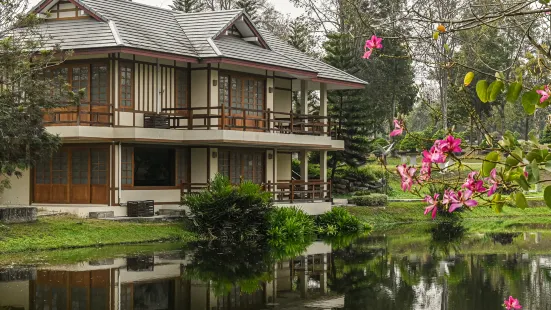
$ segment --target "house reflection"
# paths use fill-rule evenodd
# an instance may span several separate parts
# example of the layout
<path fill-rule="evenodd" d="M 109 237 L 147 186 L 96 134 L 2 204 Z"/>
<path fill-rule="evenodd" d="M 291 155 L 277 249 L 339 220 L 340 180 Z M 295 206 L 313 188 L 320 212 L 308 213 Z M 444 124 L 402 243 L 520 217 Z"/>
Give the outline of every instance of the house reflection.
<path fill-rule="evenodd" d="M 328 258 L 331 248 L 322 242 L 309 247 L 304 256 L 278 262 L 274 265 L 272 279 L 263 283 L 253 292 L 243 292 L 240 287 L 234 285 L 225 295 L 216 295 L 210 282 L 190 280 L 182 276 L 189 261 L 182 252 L 166 253 L 157 255 L 113 259 L 69 265 L 23 269 L 7 269 L 0 272 L 0 309 L 66 310 L 101 310 L 105 309 L 136 310 L 173 310 L 258 309 L 271 304 L 290 303 L 297 302 L 304 298 L 312 298 L 327 293 Z"/>

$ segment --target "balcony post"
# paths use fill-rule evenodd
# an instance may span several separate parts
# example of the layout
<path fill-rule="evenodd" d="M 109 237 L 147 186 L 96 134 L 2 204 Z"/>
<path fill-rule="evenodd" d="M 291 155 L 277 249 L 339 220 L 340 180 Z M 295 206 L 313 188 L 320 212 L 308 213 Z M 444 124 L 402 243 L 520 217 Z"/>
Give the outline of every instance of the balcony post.
<path fill-rule="evenodd" d="M 320 177 L 322 184 L 320 190 L 321 188 L 321 198 L 325 199 L 327 191 L 329 188 L 327 185 L 327 180 L 328 182 L 327 175 L 327 160 L 328 156 L 327 155 L 327 151 L 320 151 Z M 327 197 L 331 197 L 328 194 Z"/>
<path fill-rule="evenodd" d="M 77 115 L 76 122 L 77 124 L 75 125 L 80 126 L 80 118 L 81 108 L 80 101 L 77 106 Z"/>
<path fill-rule="evenodd" d="M 265 129 L 266 127 L 266 132 L 270 132 L 271 127 L 272 115 L 270 108 L 268 108 L 265 114 L 265 118 L 266 124 Z"/>
<path fill-rule="evenodd" d="M 303 123 L 301 127 L 303 127 L 303 131 L 308 131 L 307 125 L 308 121 L 308 120 L 306 116 L 308 116 L 308 112 L 307 91 L 308 93 L 307 85 L 307 81 L 305 80 L 301 80 L 300 102 L 300 115 L 301 113 L 304 119 L 300 121 L 304 122 Z"/>
<path fill-rule="evenodd" d="M 303 195 L 307 195 L 306 191 L 308 190 L 308 186 L 306 185 L 308 181 L 308 151 L 304 151 L 299 152 L 300 168 L 301 180 L 303 183 L 302 185 Z M 304 198 L 306 197 L 302 197 L 300 198 Z"/>
<path fill-rule="evenodd" d="M 326 134 L 330 136 L 330 124 L 327 117 L 328 117 L 327 100 L 327 85 L 324 83 L 320 83 L 320 109 L 319 114 L 324 125 L 322 131 L 322 135 Z"/>
<path fill-rule="evenodd" d="M 222 124 L 221 125 L 221 129 L 224 130 L 225 128 L 225 122 L 226 124 L 225 115 L 225 107 L 223 104 L 221 107 L 221 120 Z"/>

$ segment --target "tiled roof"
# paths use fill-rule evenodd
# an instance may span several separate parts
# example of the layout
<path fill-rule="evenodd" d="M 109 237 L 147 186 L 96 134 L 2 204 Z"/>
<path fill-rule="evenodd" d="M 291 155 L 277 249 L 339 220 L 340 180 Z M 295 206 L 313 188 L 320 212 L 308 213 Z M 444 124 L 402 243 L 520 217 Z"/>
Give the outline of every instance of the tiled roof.
<path fill-rule="evenodd" d="M 59 43 L 63 49 L 74 49 L 110 47 L 129 47 L 197 58 L 198 60 L 210 58 L 226 58 L 298 70 L 314 74 L 319 78 L 334 80 L 357 84 L 365 84 L 365 82 L 355 77 L 301 52 L 266 31 L 258 30 L 241 10 L 218 11 L 195 13 L 183 13 L 126 0 L 72 0 L 91 10 L 106 21 L 99 21 L 91 19 L 59 20 L 49 20 L 40 26 L 41 32 L 46 33 L 52 38 L 51 44 Z M 267 48 L 265 48 L 237 37 L 220 34 L 238 20 L 245 19 Z"/>

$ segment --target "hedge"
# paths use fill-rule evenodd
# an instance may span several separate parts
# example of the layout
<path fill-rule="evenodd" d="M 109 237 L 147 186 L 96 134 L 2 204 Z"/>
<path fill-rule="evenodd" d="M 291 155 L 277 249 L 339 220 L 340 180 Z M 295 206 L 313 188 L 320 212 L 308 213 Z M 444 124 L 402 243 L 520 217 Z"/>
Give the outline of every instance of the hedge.
<path fill-rule="evenodd" d="M 349 203 L 354 204 L 358 206 L 386 206 L 388 202 L 388 198 L 387 195 L 383 194 L 369 194 L 371 195 L 361 196 L 355 196 L 349 199 Z"/>

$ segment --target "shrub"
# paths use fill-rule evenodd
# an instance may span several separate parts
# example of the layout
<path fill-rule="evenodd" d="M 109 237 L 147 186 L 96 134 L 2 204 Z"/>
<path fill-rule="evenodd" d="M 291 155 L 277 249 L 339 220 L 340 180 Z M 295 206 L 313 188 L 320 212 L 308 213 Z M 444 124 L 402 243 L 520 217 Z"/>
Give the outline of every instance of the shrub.
<path fill-rule="evenodd" d="M 340 207 L 336 207 L 331 210 L 317 217 L 316 222 L 317 228 L 319 233 L 323 235 L 327 235 L 332 236 L 339 234 L 355 233 L 363 230 L 364 226 L 358 218 L 350 214 L 346 209 Z"/>
<path fill-rule="evenodd" d="M 266 236 L 269 227 L 268 220 L 268 213 L 273 210 L 273 206 L 270 193 L 262 191 L 259 185 L 249 182 L 244 182 L 237 186 L 232 186 L 229 180 L 221 175 L 217 175 L 211 183 L 210 188 L 196 194 L 184 196 L 183 203 L 189 207 L 191 214 L 189 219 L 193 224 L 194 230 L 200 234 L 210 237 L 226 239 L 241 240 Z"/>
<path fill-rule="evenodd" d="M 345 166 L 336 171 L 335 175 L 336 179 L 342 178 L 343 179 L 352 180 L 364 183 L 368 183 L 376 181 L 382 177 L 383 172 L 374 170 L 370 166 L 366 166 L 358 168 L 347 166 Z"/>
<path fill-rule="evenodd" d="M 359 190 L 361 191 L 357 191 L 353 193 L 353 196 L 366 196 L 372 194 L 372 191 L 370 190 Z"/>
<path fill-rule="evenodd" d="M 551 127 L 550 125 L 546 125 L 541 135 L 540 140 L 539 142 L 543 144 L 547 144 L 551 143 Z"/>
<path fill-rule="evenodd" d="M 271 245 L 274 246 L 291 241 L 302 240 L 315 233 L 315 223 L 313 218 L 297 207 L 291 206 L 293 207 L 286 207 L 276 208 L 271 211 L 268 217 L 270 227 L 268 231 L 268 235 Z"/>
<path fill-rule="evenodd" d="M 358 206 L 386 206 L 388 202 L 388 198 L 387 195 L 383 194 L 369 194 L 371 195 L 361 196 L 355 196 L 349 199 L 349 202 Z"/>
<path fill-rule="evenodd" d="M 419 142 L 417 138 L 410 135 L 406 135 L 401 141 L 399 145 L 399 150 L 404 152 L 409 151 L 414 151 L 418 148 L 420 147 Z"/>

